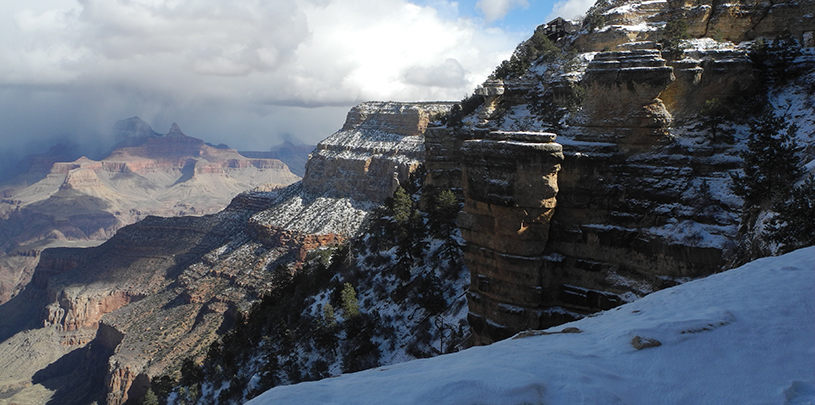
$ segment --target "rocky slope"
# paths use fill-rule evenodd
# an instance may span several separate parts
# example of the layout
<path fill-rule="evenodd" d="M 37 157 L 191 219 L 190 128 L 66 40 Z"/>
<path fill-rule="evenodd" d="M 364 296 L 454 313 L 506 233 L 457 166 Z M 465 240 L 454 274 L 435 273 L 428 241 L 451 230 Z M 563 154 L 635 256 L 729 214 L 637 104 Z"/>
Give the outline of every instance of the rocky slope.
<path fill-rule="evenodd" d="M 106 158 L 96 161 L 84 157 L 68 162 L 56 161 L 60 157 L 32 159 L 29 172 L 13 181 L 2 190 L 4 197 L 0 205 L 0 302 L 6 301 L 25 286 L 41 252 L 48 247 L 65 246 L 94 246 L 109 238 L 122 226 L 136 222 L 149 215 L 168 216 L 209 214 L 224 208 L 236 194 L 257 187 L 282 187 L 298 180 L 281 161 L 272 159 L 247 158 L 230 149 L 218 149 L 208 146 L 201 140 L 183 134 L 175 124 L 167 135 L 156 134 L 147 124 L 136 117 L 117 123 L 115 128 L 121 140 L 117 148 Z"/>
<path fill-rule="evenodd" d="M 319 247 L 336 245 L 355 234 L 371 210 L 382 203 L 391 190 L 407 180 L 424 150 L 420 140 L 429 116 L 449 106 L 397 104 L 383 106 L 367 104 L 357 107 L 365 116 L 352 112 L 344 129 L 326 140 L 328 145 L 339 137 L 353 137 L 358 143 L 342 153 L 333 153 L 327 145 L 320 146 L 323 156 L 309 163 L 307 179 L 281 190 L 247 192 L 235 198 L 226 209 L 215 214 L 193 217 L 163 218 L 151 216 L 119 230 L 109 241 L 93 249 L 46 249 L 27 289 L 0 307 L 0 318 L 12 320 L 0 327 L 0 337 L 11 350 L 27 344 L 29 334 L 42 343 L 31 347 L 29 356 L 8 358 L 7 373 L 0 381 L 0 403 L 35 398 L 34 403 L 58 400 L 68 403 L 88 403 L 90 398 L 111 404 L 121 404 L 145 394 L 150 378 L 175 370 L 183 358 L 200 358 L 214 339 L 230 327 L 237 313 L 274 287 L 274 273 L 293 271 L 302 264 L 307 252 Z M 152 139 L 138 150 L 123 148 L 111 160 L 102 162 L 82 161 L 64 165 L 68 172 L 86 170 L 72 182 L 83 187 L 98 187 L 102 177 L 93 169 L 119 163 L 132 172 L 147 173 L 186 150 L 199 150 L 201 158 L 189 164 L 190 177 L 220 175 L 236 167 L 258 163 L 250 160 L 211 161 L 206 158 L 235 152 L 204 147 L 174 130 L 164 138 L 169 138 L 173 146 L 155 144 Z M 86 387 L 86 394 L 74 401 L 65 399 L 83 383 L 76 373 L 48 365 L 65 361 L 66 347 L 83 354 L 82 366 L 100 376 L 99 364 L 105 364 L 101 379 Z M 327 167 L 350 174 L 345 180 L 391 188 L 345 198 L 327 191 L 334 179 L 321 173 Z M 365 159 L 386 161 L 394 165 L 390 171 L 355 170 Z M 164 158 L 152 160 L 136 159 L 144 150 Z M 406 119 L 390 109 L 410 111 Z M 394 145 L 410 145 L 407 151 Z"/>

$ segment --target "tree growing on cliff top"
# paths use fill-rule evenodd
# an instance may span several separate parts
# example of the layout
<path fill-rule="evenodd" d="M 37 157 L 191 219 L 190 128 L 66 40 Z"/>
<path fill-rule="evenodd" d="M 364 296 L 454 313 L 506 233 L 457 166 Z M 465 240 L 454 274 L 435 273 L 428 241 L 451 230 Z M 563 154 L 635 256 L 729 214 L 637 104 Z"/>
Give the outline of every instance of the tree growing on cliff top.
<path fill-rule="evenodd" d="M 564 52 L 551 41 L 546 34 L 546 24 L 537 27 L 531 38 L 519 45 L 515 50 L 509 60 L 503 61 L 493 72 L 489 77 L 493 79 L 503 79 L 519 77 L 525 74 L 535 60 L 540 60 L 545 63 L 553 63 L 564 58 Z"/>

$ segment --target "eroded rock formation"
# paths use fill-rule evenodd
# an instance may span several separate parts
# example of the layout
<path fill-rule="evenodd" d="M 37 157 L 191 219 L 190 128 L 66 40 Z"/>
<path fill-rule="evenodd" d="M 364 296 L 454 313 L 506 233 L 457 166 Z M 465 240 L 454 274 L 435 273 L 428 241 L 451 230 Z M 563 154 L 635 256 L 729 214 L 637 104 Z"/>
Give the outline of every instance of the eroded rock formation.
<path fill-rule="evenodd" d="M 692 39 L 682 47 L 663 51 L 659 43 L 666 20 L 680 15 L 688 18 L 690 35 L 741 40 L 759 35 L 771 38 L 783 32 L 761 22 L 775 12 L 779 17 L 790 4 L 779 4 L 778 11 L 766 4 L 724 4 L 657 2 L 599 3 L 594 10 L 604 16 L 606 26 L 563 37 L 558 44 L 584 53 L 585 66 L 564 73 L 555 66 L 534 66 L 521 77 L 504 79 L 502 93 L 496 104 L 476 110 L 460 128 L 430 128 L 427 138 L 428 183 L 437 187 L 463 190 L 465 207 L 458 224 L 467 243 L 465 252 L 472 274 L 469 299 L 471 325 L 475 331 L 474 344 L 488 343 L 527 328 L 544 328 L 602 310 L 687 279 L 707 275 L 727 267 L 740 221 L 740 201 L 728 194 L 731 171 L 739 167 L 739 139 L 723 134 L 715 135 L 699 125 L 698 117 L 705 103 L 715 99 L 732 106 L 761 90 L 749 55 L 750 47 L 708 38 Z M 556 128 L 563 153 L 557 178 L 557 203 L 550 212 L 513 208 L 501 187 L 515 183 L 480 156 L 503 155 L 498 144 L 476 140 L 488 138 L 483 128 L 510 130 L 529 127 Z M 812 27 L 813 2 L 796 4 L 803 15 L 789 18 L 802 24 L 790 33 L 800 41 Z M 549 227 L 546 235 L 524 239 L 519 236 L 524 224 L 538 218 Z M 511 155 L 501 164 L 512 168 L 517 155 Z M 552 169 L 533 169 L 534 176 L 550 173 Z M 538 186 L 529 192 L 542 192 Z"/>
<path fill-rule="evenodd" d="M 470 325 L 476 335 L 476 344 L 486 343 L 481 336 L 509 337 L 513 331 L 539 328 L 537 309 L 545 299 L 542 285 L 549 284 L 542 280 L 541 263 L 549 233 L 549 222 L 554 212 L 558 190 L 557 175 L 563 158 L 561 145 L 554 143 L 555 134 L 522 132 L 490 132 L 482 139 L 465 141 L 462 147 L 462 178 L 464 194 L 464 208 L 457 221 L 467 245 L 464 250 L 465 262 L 470 269 L 471 281 L 468 297 Z"/>
<path fill-rule="evenodd" d="M 399 185 L 407 181 L 410 173 L 415 170 L 424 159 L 425 149 L 423 136 L 432 117 L 450 109 L 453 103 L 423 103 L 367 102 L 352 108 L 342 129 L 318 144 L 309 161 L 303 183 L 305 192 L 346 197 L 357 200 L 382 201 L 391 196 Z"/>

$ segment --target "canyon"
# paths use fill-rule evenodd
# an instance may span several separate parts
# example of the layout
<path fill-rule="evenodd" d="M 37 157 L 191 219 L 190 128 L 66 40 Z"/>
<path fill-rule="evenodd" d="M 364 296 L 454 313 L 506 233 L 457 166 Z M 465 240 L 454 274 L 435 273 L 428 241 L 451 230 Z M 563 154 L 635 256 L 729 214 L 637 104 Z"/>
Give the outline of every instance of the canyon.
<path fill-rule="evenodd" d="M 521 73 L 490 78 L 465 102 L 365 102 L 352 108 L 342 128 L 315 146 L 299 183 L 277 161 L 242 157 L 233 150 L 213 148 L 183 134 L 175 125 L 163 138 L 147 132 L 142 146 L 126 146 L 100 162 L 86 159 L 54 164 L 36 189 L 53 190 L 48 200 L 9 190 L 5 211 L 10 218 L 25 205 L 83 194 L 75 206 L 91 211 L 96 198 L 121 207 L 103 217 L 111 223 L 100 227 L 98 218 L 55 230 L 64 234 L 75 233 L 86 240 L 104 236 L 108 241 L 92 248 L 59 247 L 40 250 L 33 237 L 16 239 L 18 256 L 38 258 L 29 283 L 0 307 L 0 405 L 15 402 L 105 403 L 117 405 L 141 399 L 158 376 L 179 375 L 183 359 L 197 361 L 263 297 L 275 289 L 279 274 L 295 274 L 318 255 L 348 245 L 375 244 L 364 231 L 380 207 L 392 205 L 397 190 L 411 188 L 412 176 L 424 182 L 416 202 L 427 213 L 435 203 L 430 191 L 450 190 L 463 205 L 456 218 L 470 284 L 465 293 L 468 308 L 457 315 L 471 333 L 449 347 L 491 344 L 526 330 L 544 329 L 622 305 L 657 291 L 734 267 L 740 261 L 738 241 L 746 236 L 743 201 L 732 193 L 732 173 L 739 172 L 749 131 L 740 122 L 726 122 L 718 135 L 699 119 L 705 103 L 715 99 L 746 121 L 756 115 L 747 102 L 755 96 L 797 124 L 803 162 L 815 162 L 815 112 L 811 89 L 815 74 L 813 2 L 748 3 L 600 1 L 588 13 L 603 16 L 602 27 L 580 27 L 555 38 L 557 59 L 534 59 Z M 795 73 L 791 80 L 766 83 L 753 57 L 753 38 L 773 38 L 788 33 L 804 50 L 786 69 Z M 149 197 L 166 203 L 165 210 L 198 215 L 162 219 L 161 212 L 140 212 L 137 202 L 146 192 L 131 181 L 169 167 L 176 171 L 172 182 L 188 187 Z M 661 42 L 666 23 L 681 16 L 689 23 L 682 48 L 666 49 Z M 215 208 L 211 187 L 240 191 L 236 184 L 260 179 L 271 184 L 240 193 L 222 210 Z M 130 180 L 127 197 L 110 196 L 110 184 Z M 200 193 L 200 202 L 182 206 L 174 203 L 190 193 Z M 139 221 L 123 227 L 125 217 Z"/>
<path fill-rule="evenodd" d="M 0 326 L 0 339 L 10 342 L 30 341 L 33 336 L 44 344 L 33 347 L 31 357 L 6 356 L 0 376 L 0 399 L 42 401 L 59 398 L 66 403 L 87 403 L 89 397 L 110 404 L 121 404 L 145 394 L 151 378 L 168 372 L 186 358 L 203 356 L 210 343 L 231 326 L 238 314 L 273 288 L 275 271 L 295 271 L 310 251 L 323 246 L 335 246 L 354 235 L 372 210 L 404 183 L 422 161 L 425 150 L 420 138 L 432 116 L 450 109 L 451 103 L 364 103 L 351 111 L 344 128 L 318 145 L 309 162 L 304 180 L 282 189 L 248 191 L 237 196 L 223 211 L 202 216 L 168 217 L 150 216 L 118 230 L 111 239 L 97 247 L 84 249 L 56 248 L 45 250 L 27 288 L 0 307 L 0 318 L 13 320 Z M 75 390 L 58 385 L 66 380 L 79 385 L 82 377 L 65 370 L 42 373 L 56 359 L 74 352 L 85 353 L 81 364 L 101 375 L 92 390 L 74 400 L 68 397 Z M 351 197 L 333 191 L 343 185 L 368 184 Z M 101 374 L 93 361 L 105 363 Z M 27 362 L 27 368 L 20 368 L 20 360 Z M 342 178 L 327 174 L 343 172 Z"/>
<path fill-rule="evenodd" d="M 281 160 L 245 157 L 232 149 L 220 149 L 207 145 L 202 140 L 185 135 L 176 124 L 164 135 L 156 134 L 147 123 L 136 117 L 118 122 L 114 128 L 120 143 L 106 158 L 96 161 L 83 157 L 70 161 L 60 161 L 66 156 L 57 150 L 53 153 L 29 158 L 27 171 L 6 183 L 0 190 L 3 196 L 0 211 L 0 304 L 21 291 L 29 281 L 42 251 L 51 247 L 86 247 L 98 245 L 113 236 L 119 228 L 152 215 L 163 216 L 202 215 L 216 212 L 224 208 L 236 194 L 256 187 L 279 188 L 300 180 Z"/>

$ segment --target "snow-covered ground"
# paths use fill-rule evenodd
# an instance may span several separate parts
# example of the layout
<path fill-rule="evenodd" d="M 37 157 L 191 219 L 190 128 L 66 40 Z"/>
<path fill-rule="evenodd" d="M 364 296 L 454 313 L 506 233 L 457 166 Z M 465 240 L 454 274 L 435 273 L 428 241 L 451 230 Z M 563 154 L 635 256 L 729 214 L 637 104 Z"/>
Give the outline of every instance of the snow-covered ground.
<path fill-rule="evenodd" d="M 597 315 L 550 329 L 548 334 L 507 340 L 485 347 L 477 347 L 453 354 L 389 366 L 314 382 L 275 388 L 248 402 L 252 405 L 297 403 L 304 404 L 675 404 L 815 404 L 815 246 L 777 257 L 760 259 L 739 268 L 657 292 L 637 301 Z M 659 346 L 636 350 L 634 340 Z M 556 333 L 568 329 L 576 333 Z"/>

